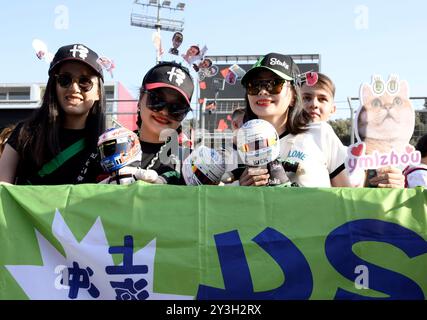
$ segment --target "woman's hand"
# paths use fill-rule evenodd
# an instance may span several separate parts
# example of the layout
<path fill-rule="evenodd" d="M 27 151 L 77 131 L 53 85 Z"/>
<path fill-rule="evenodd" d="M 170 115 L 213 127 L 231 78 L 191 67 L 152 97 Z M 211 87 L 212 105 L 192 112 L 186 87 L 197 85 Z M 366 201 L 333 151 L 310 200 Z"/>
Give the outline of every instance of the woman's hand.
<path fill-rule="evenodd" d="M 239 180 L 240 186 L 264 186 L 268 184 L 268 181 L 270 176 L 268 173 L 268 169 L 264 168 L 253 167 L 249 167 L 244 170 Z"/>
<path fill-rule="evenodd" d="M 374 186 L 381 188 L 404 188 L 405 183 L 405 179 L 403 174 L 401 170 L 395 167 L 385 167 L 376 169 L 377 175 L 369 180 L 369 183 Z"/>

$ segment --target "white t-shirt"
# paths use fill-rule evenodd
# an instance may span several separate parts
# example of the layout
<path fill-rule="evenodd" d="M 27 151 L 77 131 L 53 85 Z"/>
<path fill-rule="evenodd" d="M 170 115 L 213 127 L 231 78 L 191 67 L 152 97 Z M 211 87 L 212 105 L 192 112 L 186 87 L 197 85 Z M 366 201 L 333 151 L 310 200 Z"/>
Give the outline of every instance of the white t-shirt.
<path fill-rule="evenodd" d="M 306 132 L 295 135 L 287 135 L 280 139 L 281 146 L 280 157 L 284 160 L 295 162 L 299 162 L 305 172 L 301 174 L 288 173 L 290 180 L 297 183 L 301 186 L 308 187 L 331 187 L 330 180 L 346 168 L 344 165 L 347 154 L 346 148 L 339 139 L 329 124 L 325 122 L 318 122 L 314 123 L 310 123 Z"/>
<path fill-rule="evenodd" d="M 298 162 L 305 172 L 296 174 L 288 171 L 287 174 L 291 182 L 296 182 L 299 186 L 306 187 L 331 187 L 330 179 L 331 179 L 345 169 L 345 159 L 347 155 L 346 147 L 341 142 L 330 125 L 325 122 L 318 122 L 314 123 L 310 123 L 306 132 L 295 135 L 289 134 L 280 138 L 280 159 L 292 162 Z M 237 168 L 237 163 L 233 161 L 226 166 L 226 172 L 231 171 Z M 236 160 L 237 154 L 235 150 L 234 160 Z"/>
<path fill-rule="evenodd" d="M 407 187 L 409 188 L 413 188 L 419 186 L 427 187 L 427 170 L 427 165 L 423 164 L 420 164 L 416 166 L 416 168 L 421 168 L 420 169 L 412 171 L 408 174 L 406 176 L 407 181 L 408 185 Z M 409 169 L 415 168 L 415 167 L 411 166 L 410 165 Z M 422 170 L 425 169 L 426 169 L 426 170 Z"/>

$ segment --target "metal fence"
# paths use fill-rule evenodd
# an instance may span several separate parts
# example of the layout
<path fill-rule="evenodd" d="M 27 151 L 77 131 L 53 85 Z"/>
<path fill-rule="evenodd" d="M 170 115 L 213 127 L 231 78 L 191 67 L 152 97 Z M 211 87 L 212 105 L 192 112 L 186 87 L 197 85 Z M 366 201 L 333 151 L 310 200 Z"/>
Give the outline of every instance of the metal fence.
<path fill-rule="evenodd" d="M 193 139 L 206 141 L 206 144 L 214 146 L 223 145 L 224 141 L 228 141 L 232 138 L 231 127 L 231 114 L 236 108 L 245 108 L 245 103 L 244 99 L 215 99 L 207 100 L 202 104 L 193 105 L 193 110 L 186 121 L 188 127 L 199 129 L 197 135 L 193 135 Z M 135 125 L 137 109 L 137 100 L 123 100 L 107 99 L 106 118 L 106 123 L 107 127 L 114 127 L 122 125 L 128 126 L 131 125 L 130 129 L 134 129 Z M 410 97 L 411 101 L 416 113 L 416 125 L 411 142 L 414 143 L 423 135 L 427 133 L 427 97 Z M 28 110 L 29 112 L 38 107 L 40 101 L 30 101 L 26 100 L 12 101 L 0 101 L 0 110 Z M 359 105 L 359 99 L 355 97 L 349 97 L 346 104 L 341 100 L 339 108 L 344 109 L 347 105 L 349 119 L 352 114 L 354 116 Z M 351 120 L 348 132 L 353 132 L 351 126 Z M 219 124 L 223 126 L 218 128 Z"/>
<path fill-rule="evenodd" d="M 231 116 L 232 112 L 238 108 L 245 107 L 245 99 L 213 99 L 211 100 L 206 100 L 203 106 L 199 106 L 197 114 L 198 123 L 197 128 L 204 129 L 203 138 L 207 144 L 215 145 L 222 144 L 224 140 L 230 139 L 230 132 L 228 131 L 223 132 L 223 128 L 218 127 L 221 120 L 227 123 L 227 116 Z M 412 145 L 416 143 L 420 137 L 427 133 L 427 97 L 410 97 L 411 102 L 415 110 L 416 115 L 416 119 L 414 131 L 411 141 Z M 348 110 L 347 115 L 348 119 L 355 117 L 357 109 L 360 107 L 359 98 L 354 97 L 350 97 L 345 101 L 341 101 L 339 108 Z M 348 134 L 350 137 L 350 143 L 354 143 L 355 137 L 352 133 L 353 131 L 353 121 L 349 121 Z M 208 108 L 211 104 L 212 108 Z"/>
<path fill-rule="evenodd" d="M 415 111 L 416 118 L 414 132 L 411 139 L 411 144 L 415 144 L 418 139 L 422 136 L 427 133 L 427 97 L 410 97 L 410 100 Z M 352 114 L 354 119 L 356 112 L 360 105 L 359 98 L 355 97 L 349 97 L 347 100 L 349 111 L 349 118 Z M 352 127 L 350 132 L 355 132 Z M 355 139 L 354 134 L 352 137 L 353 141 Z"/>

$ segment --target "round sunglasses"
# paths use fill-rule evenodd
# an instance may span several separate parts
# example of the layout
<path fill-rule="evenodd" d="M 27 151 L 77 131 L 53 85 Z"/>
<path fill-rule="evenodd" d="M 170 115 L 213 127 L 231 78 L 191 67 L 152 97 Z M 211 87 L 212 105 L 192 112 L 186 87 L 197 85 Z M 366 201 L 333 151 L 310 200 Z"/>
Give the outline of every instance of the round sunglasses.
<path fill-rule="evenodd" d="M 145 91 L 147 94 L 147 101 L 146 105 L 151 111 L 158 112 L 165 109 L 167 110 L 168 116 L 170 119 L 180 122 L 184 119 L 187 114 L 191 109 L 190 105 L 186 105 L 175 103 L 169 103 L 162 100 L 155 92 L 149 91 Z"/>
<path fill-rule="evenodd" d="M 57 83 L 59 84 L 59 86 L 66 89 L 70 87 L 75 80 L 79 87 L 83 92 L 87 92 L 92 89 L 94 84 L 90 77 L 83 75 L 80 76 L 76 78 L 72 77 L 71 74 L 65 73 L 61 73 L 63 74 L 59 74 L 55 75 Z"/>
<path fill-rule="evenodd" d="M 287 82 L 286 80 L 280 79 L 271 79 L 267 80 L 253 80 L 248 82 L 246 86 L 247 91 L 248 95 L 258 95 L 261 90 L 264 89 L 270 94 L 278 94 L 282 91 L 283 87 Z"/>

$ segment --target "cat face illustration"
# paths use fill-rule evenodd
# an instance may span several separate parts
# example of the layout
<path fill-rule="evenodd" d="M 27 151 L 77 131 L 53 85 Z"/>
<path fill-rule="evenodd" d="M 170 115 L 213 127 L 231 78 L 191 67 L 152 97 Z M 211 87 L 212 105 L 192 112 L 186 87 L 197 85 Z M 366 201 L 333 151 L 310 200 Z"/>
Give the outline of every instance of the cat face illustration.
<path fill-rule="evenodd" d="M 359 141 L 363 141 L 368 144 L 374 141 L 380 145 L 382 141 L 386 145 L 391 146 L 396 149 L 402 149 L 409 141 L 413 133 L 415 121 L 415 113 L 410 101 L 408 93 L 408 85 L 406 81 L 397 82 L 397 79 L 391 78 L 396 82 L 394 86 L 390 86 L 395 90 L 389 89 L 390 85 L 384 86 L 375 87 L 375 82 L 372 85 L 364 84 L 361 89 L 361 105 L 357 117 L 357 132 Z"/>

